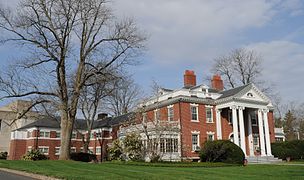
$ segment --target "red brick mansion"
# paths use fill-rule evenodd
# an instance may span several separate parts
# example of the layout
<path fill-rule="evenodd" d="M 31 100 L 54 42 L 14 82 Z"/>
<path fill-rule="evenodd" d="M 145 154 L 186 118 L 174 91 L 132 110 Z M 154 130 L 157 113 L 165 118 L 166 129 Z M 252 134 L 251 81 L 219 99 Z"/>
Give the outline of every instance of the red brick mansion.
<path fill-rule="evenodd" d="M 94 153 L 101 156 L 106 156 L 106 148 L 110 146 L 113 139 L 124 137 L 129 132 L 136 132 L 140 134 L 145 146 L 150 141 L 157 141 L 159 145 L 155 148 L 163 155 L 160 157 L 164 160 L 174 160 L 191 159 L 195 161 L 199 159 L 198 151 L 204 142 L 223 139 L 230 140 L 240 147 L 248 158 L 257 156 L 272 157 L 271 148 L 271 142 L 275 141 L 273 110 L 271 102 L 254 84 L 250 84 L 228 90 L 224 90 L 224 86 L 220 76 L 214 75 L 211 81 L 211 87 L 203 84 L 197 85 L 195 72 L 186 70 L 184 76 L 184 87 L 174 90 L 160 89 L 158 95 L 149 99 L 148 101 L 142 104 L 142 110 L 136 124 L 130 125 L 124 123 L 128 120 L 128 116 L 122 116 L 114 118 L 106 118 L 102 120 L 98 120 L 94 127 L 92 138 L 94 138 L 90 144 L 90 150 Z M 59 122 L 48 123 L 39 119 L 38 121 L 13 131 L 11 138 L 10 159 L 19 159 L 28 149 L 38 148 L 52 159 L 57 159 L 60 148 Z M 71 151 L 81 152 L 82 143 L 77 131 L 73 134 Z M 80 132 L 85 133 L 85 131 L 79 125 Z M 101 134 L 98 138 L 95 134 Z M 173 128 L 164 128 L 168 126 Z M 147 138 L 147 133 L 150 138 Z"/>

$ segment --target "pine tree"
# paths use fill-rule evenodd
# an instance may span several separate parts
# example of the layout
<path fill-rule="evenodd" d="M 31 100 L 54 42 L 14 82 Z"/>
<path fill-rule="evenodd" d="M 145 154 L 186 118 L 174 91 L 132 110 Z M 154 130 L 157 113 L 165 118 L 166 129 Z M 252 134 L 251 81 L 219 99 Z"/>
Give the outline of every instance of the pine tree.
<path fill-rule="evenodd" d="M 284 121 L 285 121 L 284 125 L 284 129 L 286 140 L 288 141 L 296 139 L 295 132 L 294 133 L 294 128 L 295 118 L 292 112 L 289 110 L 285 115 Z"/>

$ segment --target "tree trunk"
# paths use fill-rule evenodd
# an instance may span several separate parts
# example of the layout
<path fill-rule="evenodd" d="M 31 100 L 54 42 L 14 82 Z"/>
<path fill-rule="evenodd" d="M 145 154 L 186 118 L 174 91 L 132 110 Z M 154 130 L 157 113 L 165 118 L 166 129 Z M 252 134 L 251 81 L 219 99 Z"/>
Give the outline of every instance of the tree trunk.
<path fill-rule="evenodd" d="M 68 118 L 68 116 L 66 112 L 61 114 L 61 142 L 59 160 L 69 160 L 70 158 L 70 152 L 71 136 L 73 128 L 72 118 Z"/>

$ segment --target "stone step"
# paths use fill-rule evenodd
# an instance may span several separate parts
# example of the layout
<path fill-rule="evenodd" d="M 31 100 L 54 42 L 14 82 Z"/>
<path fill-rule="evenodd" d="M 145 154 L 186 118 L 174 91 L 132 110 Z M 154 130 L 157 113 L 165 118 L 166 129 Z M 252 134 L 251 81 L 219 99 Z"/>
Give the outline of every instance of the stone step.
<path fill-rule="evenodd" d="M 247 160 L 249 164 L 257 164 L 261 163 L 262 164 L 277 163 L 281 163 L 282 161 L 283 160 L 276 158 L 278 157 L 270 156 L 258 156 L 254 157 L 246 157 Z"/>

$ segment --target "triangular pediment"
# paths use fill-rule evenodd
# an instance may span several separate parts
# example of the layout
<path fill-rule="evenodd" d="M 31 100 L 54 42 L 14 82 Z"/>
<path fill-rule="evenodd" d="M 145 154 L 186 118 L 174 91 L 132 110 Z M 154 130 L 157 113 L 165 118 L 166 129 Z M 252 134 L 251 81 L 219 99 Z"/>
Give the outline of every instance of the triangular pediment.
<path fill-rule="evenodd" d="M 236 95 L 237 98 L 246 100 L 250 100 L 257 101 L 266 102 L 270 103 L 270 99 L 262 92 L 253 84 L 249 84 L 251 85 L 247 87 L 237 94 Z"/>

